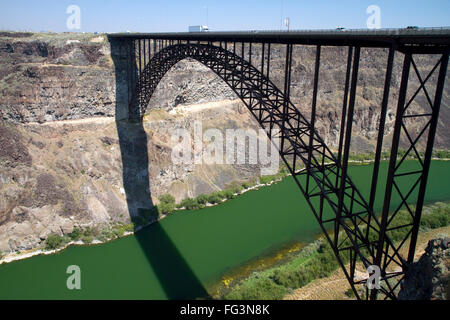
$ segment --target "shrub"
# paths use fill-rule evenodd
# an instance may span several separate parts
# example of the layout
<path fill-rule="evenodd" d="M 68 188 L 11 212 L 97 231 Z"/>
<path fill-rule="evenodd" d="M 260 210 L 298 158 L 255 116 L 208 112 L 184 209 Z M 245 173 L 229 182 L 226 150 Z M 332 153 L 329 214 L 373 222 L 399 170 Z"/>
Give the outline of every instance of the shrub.
<path fill-rule="evenodd" d="M 442 227 L 447 226 L 450 222 L 450 211 L 443 208 L 441 208 L 429 214 L 425 215 L 422 216 L 421 221 L 420 223 L 422 227 L 433 229 Z"/>
<path fill-rule="evenodd" d="M 181 206 L 184 207 L 189 210 L 199 209 L 200 207 L 200 206 L 196 199 L 191 198 L 187 198 L 181 201 Z"/>
<path fill-rule="evenodd" d="M 282 298 L 288 291 L 285 287 L 279 285 L 269 279 L 265 278 L 261 278 L 253 281 L 246 285 L 241 285 L 239 290 L 233 291 L 228 294 L 224 299 L 231 300 L 278 300 Z"/>
<path fill-rule="evenodd" d="M 81 239 L 84 243 L 88 244 L 92 243 L 92 242 L 94 239 L 95 238 L 91 235 L 83 235 Z"/>
<path fill-rule="evenodd" d="M 117 237 L 119 237 L 123 236 L 123 235 L 125 231 L 122 227 L 118 226 L 117 226 L 112 229 L 113 234 Z"/>
<path fill-rule="evenodd" d="M 45 248 L 48 250 L 52 250 L 58 248 L 62 243 L 62 237 L 57 234 L 50 234 L 47 238 L 45 244 Z"/>
<path fill-rule="evenodd" d="M 233 193 L 237 193 L 238 194 L 243 190 L 243 186 L 241 184 L 234 182 L 232 183 L 228 185 L 227 184 L 227 189 L 231 190 Z"/>
<path fill-rule="evenodd" d="M 160 202 L 165 203 L 175 203 L 175 199 L 172 195 L 168 194 L 165 194 L 160 197 L 159 198 Z"/>
<path fill-rule="evenodd" d="M 250 183 L 248 182 L 244 182 L 241 184 L 244 189 L 248 189 L 250 187 Z"/>
<path fill-rule="evenodd" d="M 224 189 L 224 194 L 226 199 L 231 199 L 235 198 L 235 193 L 234 191 L 230 189 L 226 189 L 225 191 Z"/>
<path fill-rule="evenodd" d="M 82 234 L 82 232 L 79 228 L 75 227 L 74 226 L 72 233 L 71 232 L 70 236 L 73 241 L 75 241 L 79 240 Z"/>
<path fill-rule="evenodd" d="M 439 150 L 435 152 L 434 153 L 434 157 L 441 158 L 450 158 L 450 151 L 443 150 Z"/>
<path fill-rule="evenodd" d="M 211 194 L 208 198 L 208 202 L 212 204 L 220 203 L 221 202 L 223 198 L 219 196 L 219 194 L 218 193 L 215 193 Z"/>
<path fill-rule="evenodd" d="M 350 298 L 354 298 L 355 296 L 354 292 L 353 292 L 352 288 L 350 288 L 345 291 L 345 295 Z"/>
<path fill-rule="evenodd" d="M 3 257 L 3 253 L 1 249 L 0 252 L 0 261 Z"/>
<path fill-rule="evenodd" d="M 284 287 L 293 289 L 301 287 L 312 281 L 312 274 L 303 268 L 298 269 L 300 270 L 293 271 L 285 269 L 276 269 L 271 277 L 270 277 L 275 283 Z"/>
<path fill-rule="evenodd" d="M 110 229 L 106 227 L 102 229 L 100 235 L 98 236 L 98 240 L 104 242 L 111 239 L 115 236 L 111 229 Z"/>
<path fill-rule="evenodd" d="M 274 177 L 272 175 L 268 175 L 266 176 L 261 176 L 260 179 L 260 183 L 263 184 L 267 184 L 274 180 Z"/>
<path fill-rule="evenodd" d="M 71 240 L 71 237 L 68 235 L 63 235 L 62 239 L 62 243 L 64 244 L 68 244 Z"/>
<path fill-rule="evenodd" d="M 93 229 L 89 228 L 91 227 L 86 227 L 86 228 L 83 232 L 83 236 L 89 237 L 87 236 L 93 236 Z"/>
<path fill-rule="evenodd" d="M 205 205 L 208 201 L 208 196 L 205 194 L 201 194 L 197 196 L 196 200 L 198 204 Z"/>
<path fill-rule="evenodd" d="M 161 203 L 157 206 L 158 214 L 159 215 L 165 214 L 166 215 L 172 213 L 175 209 L 175 203 Z"/>
<path fill-rule="evenodd" d="M 160 202 L 160 203 L 157 208 L 157 212 L 160 214 L 169 214 L 174 211 L 176 206 L 175 199 L 172 195 L 168 194 L 164 194 L 159 198 Z"/>
<path fill-rule="evenodd" d="M 222 199 L 226 199 L 226 191 L 224 190 L 220 190 L 222 191 L 218 191 L 215 193 L 222 201 Z"/>

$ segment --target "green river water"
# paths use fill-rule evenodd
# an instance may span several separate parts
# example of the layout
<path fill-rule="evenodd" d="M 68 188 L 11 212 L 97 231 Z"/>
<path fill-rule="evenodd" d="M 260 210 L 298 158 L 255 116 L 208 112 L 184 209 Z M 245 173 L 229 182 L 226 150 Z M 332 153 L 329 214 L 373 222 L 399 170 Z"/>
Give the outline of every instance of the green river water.
<path fill-rule="evenodd" d="M 161 299 L 194 298 L 208 295 L 206 291 L 226 273 L 256 258 L 275 252 L 288 243 L 312 241 L 320 232 L 318 225 L 292 177 L 288 177 L 279 183 L 243 194 L 220 205 L 195 211 L 179 211 L 133 235 L 102 244 L 86 246 L 72 246 L 57 254 L 36 256 L 28 259 L 0 265 L 0 299 Z M 433 160 L 426 195 L 426 202 L 450 200 L 450 162 Z M 348 171 L 362 193 L 368 195 L 373 165 L 352 165 Z M 66 286 L 67 277 L 66 270 L 69 265 L 78 265 L 81 270 L 81 290 L 68 290 Z M 378 191 L 376 211 L 380 209 L 384 194 Z M 412 169 L 416 164 L 412 161 L 405 163 L 405 168 Z M 387 161 L 381 164 L 382 175 L 387 169 Z M 399 183 L 411 182 L 412 177 L 405 177 Z M 394 196 L 393 203 L 398 204 L 400 199 Z M 379 190 L 383 190 L 385 184 L 379 183 Z M 385 181 L 385 176 L 381 175 L 380 182 Z"/>

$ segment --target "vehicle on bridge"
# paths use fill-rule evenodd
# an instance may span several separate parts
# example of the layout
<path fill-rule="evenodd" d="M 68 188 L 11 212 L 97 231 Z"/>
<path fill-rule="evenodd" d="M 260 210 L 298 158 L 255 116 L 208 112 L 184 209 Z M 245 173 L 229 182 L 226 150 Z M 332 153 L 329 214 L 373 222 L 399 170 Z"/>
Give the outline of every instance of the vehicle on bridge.
<path fill-rule="evenodd" d="M 205 25 L 197 25 L 195 26 L 189 26 L 188 31 L 191 32 L 206 32 L 210 29 Z"/>

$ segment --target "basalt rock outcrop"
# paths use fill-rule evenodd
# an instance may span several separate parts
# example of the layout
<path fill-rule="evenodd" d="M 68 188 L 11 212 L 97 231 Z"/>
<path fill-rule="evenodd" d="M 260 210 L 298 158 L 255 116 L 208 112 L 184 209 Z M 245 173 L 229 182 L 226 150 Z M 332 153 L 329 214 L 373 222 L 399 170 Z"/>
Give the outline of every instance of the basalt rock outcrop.
<path fill-rule="evenodd" d="M 401 289 L 399 293 L 399 299 L 404 300 L 448 300 L 450 296 L 450 237 L 443 236 L 429 241 L 428 245 L 424 253 L 417 262 L 414 263 L 407 272 L 405 277 L 401 285 Z"/>

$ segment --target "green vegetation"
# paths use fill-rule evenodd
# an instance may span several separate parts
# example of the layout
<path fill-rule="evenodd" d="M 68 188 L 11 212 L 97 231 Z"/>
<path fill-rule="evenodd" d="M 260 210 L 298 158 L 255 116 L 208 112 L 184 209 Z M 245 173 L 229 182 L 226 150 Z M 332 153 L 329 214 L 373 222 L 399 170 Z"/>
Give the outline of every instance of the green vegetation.
<path fill-rule="evenodd" d="M 53 250 L 63 246 L 71 241 L 71 238 L 67 235 L 59 236 L 61 235 L 55 234 L 50 234 L 47 238 L 45 242 L 45 248 L 48 250 Z"/>
<path fill-rule="evenodd" d="M 70 235 L 71 239 L 74 241 L 76 241 L 80 239 L 82 234 L 82 230 L 76 227 L 74 227 L 71 234 Z"/>
<path fill-rule="evenodd" d="M 224 192 L 216 192 L 212 194 L 208 197 L 208 202 L 212 204 L 216 204 L 222 202 L 222 201 L 225 197 L 226 196 L 222 193 Z"/>
<path fill-rule="evenodd" d="M 237 194 L 241 193 L 244 189 L 248 189 L 258 184 L 267 184 L 273 181 L 278 181 L 288 175 L 288 170 L 283 164 L 277 174 L 272 175 L 260 176 L 259 181 L 255 178 L 241 183 L 233 182 L 227 186 L 224 190 L 218 191 L 208 194 L 201 194 L 194 198 L 187 198 L 183 200 L 177 205 L 175 203 L 175 199 L 169 194 L 164 195 L 159 198 L 160 202 L 159 208 L 162 213 L 168 214 L 175 210 L 175 208 L 183 208 L 189 210 L 194 210 L 203 208 L 208 204 L 218 204 L 226 200 L 235 198 Z"/>
<path fill-rule="evenodd" d="M 180 207 L 183 207 L 188 210 L 192 210 L 199 209 L 200 207 L 199 203 L 198 203 L 197 199 L 193 198 L 187 198 L 183 200 L 182 200 L 180 204 Z"/>
<path fill-rule="evenodd" d="M 85 244 L 89 244 L 93 242 L 92 241 L 94 240 L 94 237 L 91 235 L 83 235 L 81 239 Z"/>
<path fill-rule="evenodd" d="M 164 194 L 159 198 L 160 202 L 158 206 L 157 207 L 159 213 L 162 214 L 169 214 L 174 211 L 176 206 L 175 199 L 172 195 L 168 194 Z"/>
<path fill-rule="evenodd" d="M 86 244 L 87 244 L 91 243 L 94 239 L 94 236 L 96 232 L 92 228 L 88 227 L 86 227 L 81 236 L 81 240 Z"/>
<path fill-rule="evenodd" d="M 352 289 L 350 288 L 345 291 L 345 295 L 349 298 L 355 298 L 355 295 Z"/>
<path fill-rule="evenodd" d="M 374 160 L 375 156 L 375 152 L 367 152 L 363 153 L 350 153 L 349 160 L 356 161 L 370 161 Z M 435 150 L 432 155 L 433 158 L 440 159 L 450 159 L 450 151 L 446 150 Z M 381 160 L 388 160 L 390 156 L 390 151 L 383 151 L 381 154 Z M 408 154 L 405 159 L 417 159 L 416 154 L 411 150 Z M 403 149 L 398 149 L 398 158 L 401 158 L 405 155 L 407 150 Z M 424 152 L 420 151 L 419 154 L 423 159 L 424 156 Z M 336 152 L 334 156 L 337 156 Z"/>
<path fill-rule="evenodd" d="M 199 194 L 201 195 L 198 195 L 196 199 L 197 199 L 198 204 L 203 205 L 205 205 L 208 201 L 208 195 L 203 194 Z"/>
<path fill-rule="evenodd" d="M 450 157 L 450 151 L 446 150 L 437 150 L 433 152 L 433 157 L 440 159 L 449 159 Z"/>
<path fill-rule="evenodd" d="M 81 240 L 83 243 L 88 244 L 92 243 L 95 239 L 99 240 L 103 242 L 111 240 L 124 235 L 125 232 L 129 232 L 134 231 L 135 226 L 133 223 L 127 224 L 119 223 L 110 227 L 104 227 L 101 231 L 96 228 L 87 227 L 83 229 L 79 227 L 74 227 L 72 233 L 61 236 L 57 234 L 50 234 L 47 238 L 45 242 L 45 250 L 53 250 L 64 246 L 72 241 L 76 241 Z"/>
<path fill-rule="evenodd" d="M 223 289 L 222 298 L 242 300 L 248 299 L 252 300 L 257 299 L 280 299 L 293 289 L 299 288 L 304 286 L 315 279 L 326 277 L 332 274 L 339 266 L 337 261 L 331 248 L 324 238 L 322 238 L 310 244 L 297 253 L 287 262 L 279 266 L 275 267 L 259 272 L 255 272 L 249 277 L 236 284 L 229 289 Z M 450 224 L 450 203 L 444 203 L 438 202 L 424 207 L 423 214 L 420 225 L 421 231 L 425 231 L 446 226 Z M 393 220 L 393 227 L 403 225 L 409 223 L 412 219 L 407 210 L 400 210 Z M 397 229 L 389 232 L 389 235 L 393 241 L 401 241 L 406 235 L 408 230 Z M 351 290 L 345 293 L 349 297 L 355 297 Z M 343 256 L 344 263 L 348 263 L 348 257 Z"/>
<path fill-rule="evenodd" d="M 1 249 L 0 252 L 0 261 L 3 257 L 3 253 Z"/>
<path fill-rule="evenodd" d="M 45 243 L 45 247 L 47 250 L 51 250 L 59 248 L 62 244 L 63 243 L 62 238 L 62 237 L 56 234 L 49 234 L 47 238 Z"/>

